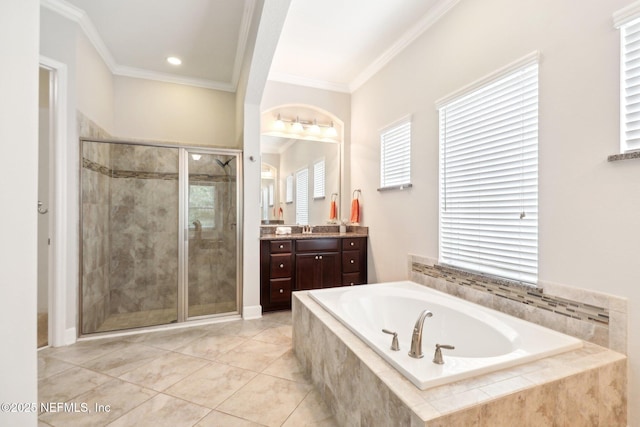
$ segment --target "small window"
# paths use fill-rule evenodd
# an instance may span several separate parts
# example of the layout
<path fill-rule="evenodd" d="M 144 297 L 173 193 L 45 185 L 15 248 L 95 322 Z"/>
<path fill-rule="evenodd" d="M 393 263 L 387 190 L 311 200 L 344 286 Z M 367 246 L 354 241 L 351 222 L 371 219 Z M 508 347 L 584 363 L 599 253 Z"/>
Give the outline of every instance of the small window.
<path fill-rule="evenodd" d="M 302 225 L 308 225 L 308 210 L 309 188 L 309 181 L 308 183 L 309 171 L 307 167 L 296 172 L 296 223 Z"/>
<path fill-rule="evenodd" d="M 325 197 L 325 163 L 324 159 L 314 162 L 313 169 L 314 180 L 313 187 L 313 195 L 314 199 L 320 199 Z"/>
<path fill-rule="evenodd" d="M 484 80 L 482 84 L 464 92 L 438 105 L 440 121 L 440 179 L 439 256 L 441 263 L 486 274 L 533 284 L 537 283 L 538 250 L 538 66 L 537 58 L 533 62 L 530 57 L 517 67 Z"/>
<path fill-rule="evenodd" d="M 193 185 L 189 185 L 189 227 L 194 229 L 197 220 L 203 228 L 215 228 L 216 223 L 215 218 L 215 209 L 216 187 L 213 185 Z"/>
<path fill-rule="evenodd" d="M 411 146 L 411 120 L 408 118 L 394 124 L 381 131 L 381 158 L 380 189 L 401 188 L 399 187 L 410 186 Z"/>
<path fill-rule="evenodd" d="M 621 110 L 620 149 L 622 153 L 631 151 L 640 150 L 640 16 L 636 15 L 615 23 L 620 28 L 621 40 Z"/>
<path fill-rule="evenodd" d="M 286 177 L 285 184 L 285 203 L 292 203 L 293 201 L 293 175 L 289 175 Z"/>

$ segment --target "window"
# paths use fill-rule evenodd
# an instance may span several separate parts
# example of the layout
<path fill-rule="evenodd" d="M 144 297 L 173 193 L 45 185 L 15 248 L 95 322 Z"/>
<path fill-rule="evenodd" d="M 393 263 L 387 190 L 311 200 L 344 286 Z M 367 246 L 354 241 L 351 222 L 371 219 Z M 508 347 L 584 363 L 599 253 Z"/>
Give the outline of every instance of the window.
<path fill-rule="evenodd" d="M 302 225 L 308 225 L 308 205 L 309 185 L 308 180 L 309 170 L 307 168 L 296 171 L 296 223 Z"/>
<path fill-rule="evenodd" d="M 191 184 L 189 187 L 189 213 L 188 217 L 189 221 L 189 227 L 194 229 L 196 221 L 199 221 L 201 226 L 204 228 L 214 228 L 216 224 L 215 217 L 215 207 L 216 187 L 213 185 L 200 184 L 196 185 Z"/>
<path fill-rule="evenodd" d="M 325 163 L 324 159 L 314 162 L 313 169 L 314 180 L 313 187 L 313 195 L 314 199 L 319 199 L 325 197 Z"/>
<path fill-rule="evenodd" d="M 411 133 L 411 122 L 409 117 L 381 131 L 381 164 L 380 185 L 381 189 L 386 189 L 404 186 L 410 186 Z"/>
<path fill-rule="evenodd" d="M 538 163 L 538 68 L 537 59 L 525 58 L 496 76 L 486 79 L 472 90 L 438 103 L 440 122 L 440 195 L 439 254 L 441 263 L 483 273 L 529 283 L 537 282 Z"/>
<path fill-rule="evenodd" d="M 621 37 L 621 121 L 620 148 L 622 153 L 635 150 L 640 150 L 640 16 L 636 15 L 619 19 L 614 16 L 617 25 L 620 29 Z"/>
<path fill-rule="evenodd" d="M 286 177 L 285 186 L 285 203 L 292 203 L 293 201 L 293 175 L 289 175 Z"/>

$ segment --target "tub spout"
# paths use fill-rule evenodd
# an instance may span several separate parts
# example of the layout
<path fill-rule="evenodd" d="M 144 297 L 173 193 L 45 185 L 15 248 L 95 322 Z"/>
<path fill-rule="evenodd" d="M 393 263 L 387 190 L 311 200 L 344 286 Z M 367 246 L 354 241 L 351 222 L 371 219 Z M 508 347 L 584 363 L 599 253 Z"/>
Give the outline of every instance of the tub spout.
<path fill-rule="evenodd" d="M 427 317 L 432 317 L 432 312 L 426 309 L 421 312 L 419 317 L 415 324 L 412 335 L 411 348 L 409 352 L 409 356 L 415 358 L 422 358 L 424 355 L 422 351 L 422 338 L 424 322 Z"/>

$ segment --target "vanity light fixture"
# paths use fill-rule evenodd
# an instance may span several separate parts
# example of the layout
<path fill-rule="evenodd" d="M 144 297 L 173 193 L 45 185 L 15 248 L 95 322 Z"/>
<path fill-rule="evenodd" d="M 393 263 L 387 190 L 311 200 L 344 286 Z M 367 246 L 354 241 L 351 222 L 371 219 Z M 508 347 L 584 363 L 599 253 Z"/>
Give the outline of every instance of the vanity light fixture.
<path fill-rule="evenodd" d="M 312 137 L 318 137 L 335 139 L 338 135 L 338 134 L 333 121 L 325 124 L 319 123 L 314 119 L 311 121 L 300 120 L 298 116 L 294 119 L 290 119 L 282 118 L 281 114 L 277 114 L 272 126 L 273 131 L 281 133 L 287 133 L 306 134 Z"/>
<path fill-rule="evenodd" d="M 182 60 L 180 58 L 173 56 L 169 56 L 171 57 L 167 57 L 166 60 L 169 64 L 177 66 L 182 64 Z"/>

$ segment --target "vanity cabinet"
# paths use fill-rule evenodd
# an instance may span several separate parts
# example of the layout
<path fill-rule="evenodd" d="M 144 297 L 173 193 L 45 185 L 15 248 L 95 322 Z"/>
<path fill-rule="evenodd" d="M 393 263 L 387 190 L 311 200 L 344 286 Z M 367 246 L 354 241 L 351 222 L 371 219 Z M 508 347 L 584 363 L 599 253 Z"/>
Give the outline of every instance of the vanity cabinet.
<path fill-rule="evenodd" d="M 261 240 L 260 266 L 261 280 L 261 304 L 264 312 L 291 308 L 291 292 L 295 291 L 364 284 L 367 282 L 367 236 L 347 237 L 323 237 Z"/>

